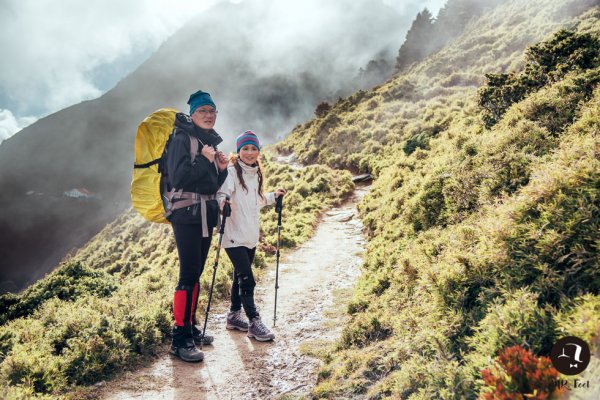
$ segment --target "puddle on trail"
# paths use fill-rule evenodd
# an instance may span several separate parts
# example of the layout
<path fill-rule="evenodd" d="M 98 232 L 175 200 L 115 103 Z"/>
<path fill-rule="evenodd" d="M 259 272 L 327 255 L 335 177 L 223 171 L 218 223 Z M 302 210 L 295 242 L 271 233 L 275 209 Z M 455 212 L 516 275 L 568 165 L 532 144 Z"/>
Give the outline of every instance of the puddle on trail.
<path fill-rule="evenodd" d="M 150 366 L 126 373 L 122 377 L 106 383 L 99 388 L 98 397 L 105 399 L 271 399 L 286 395 L 299 396 L 306 395 L 314 387 L 320 361 L 305 354 L 312 345 L 319 346 L 338 338 L 346 315 L 338 297 L 347 297 L 360 273 L 361 256 L 365 243 L 361 233 L 362 226 L 357 217 L 356 204 L 368 189 L 358 187 L 351 202 L 325 213 L 313 237 L 297 249 L 283 256 L 280 262 L 276 328 L 272 328 L 276 335 L 275 341 L 262 343 L 247 338 L 245 332 L 229 331 L 224 328 L 226 309 L 224 304 L 214 308 L 210 317 L 207 332 L 215 336 L 214 346 L 204 346 L 205 360 L 197 364 L 189 364 L 167 354 L 167 346 L 159 352 L 159 359 Z M 271 328 L 273 323 L 275 267 L 273 266 L 258 283 L 256 293 L 263 322 Z M 284 223 L 281 235 L 286 235 Z"/>

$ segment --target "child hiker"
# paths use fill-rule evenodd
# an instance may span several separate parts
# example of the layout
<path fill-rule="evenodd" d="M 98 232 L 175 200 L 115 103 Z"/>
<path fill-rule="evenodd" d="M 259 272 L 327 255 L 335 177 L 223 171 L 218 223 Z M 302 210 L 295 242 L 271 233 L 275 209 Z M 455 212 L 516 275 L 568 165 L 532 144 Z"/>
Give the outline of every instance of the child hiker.
<path fill-rule="evenodd" d="M 264 206 L 274 204 L 278 196 L 285 196 L 286 190 L 279 188 L 275 192 L 263 193 L 263 175 L 259 161 L 260 145 L 258 137 L 251 131 L 247 131 L 236 138 L 237 154 L 231 156 L 228 168 L 228 176 L 218 192 L 217 197 L 222 207 L 226 197 L 230 195 L 231 213 L 225 228 L 222 244 L 234 267 L 234 277 L 231 293 L 231 306 L 227 318 L 226 329 L 236 329 L 248 332 L 248 336 L 260 341 L 268 341 L 274 339 L 275 335 L 262 323 L 259 313 L 254 302 L 254 292 L 255 282 L 252 270 L 252 264 L 259 239 L 259 210 Z M 242 304 L 248 321 L 241 314 Z"/>

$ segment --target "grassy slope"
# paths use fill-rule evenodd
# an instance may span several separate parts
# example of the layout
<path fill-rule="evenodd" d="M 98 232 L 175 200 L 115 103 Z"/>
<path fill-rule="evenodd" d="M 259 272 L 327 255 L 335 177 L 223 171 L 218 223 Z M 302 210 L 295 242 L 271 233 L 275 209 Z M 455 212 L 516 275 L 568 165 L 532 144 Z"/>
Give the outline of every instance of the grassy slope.
<path fill-rule="evenodd" d="M 33 285 L 17 297 L 3 298 L 3 318 L 10 320 L 0 327 L 0 383 L 0 397 L 26 397 L 28 393 L 60 395 L 104 379 L 126 367 L 141 356 L 151 354 L 170 335 L 172 294 L 177 278 L 177 253 L 170 227 L 146 222 L 131 210 L 117 218 L 75 255 L 47 277 Z M 321 210 L 329 204 L 339 202 L 349 194 L 353 188 L 349 173 L 319 166 L 298 170 L 266 160 L 266 189 L 282 186 L 289 190 L 284 209 L 283 247 L 291 248 L 309 238 Z M 276 214 L 272 208 L 263 212 L 261 229 L 263 234 L 256 261 L 259 270 L 272 262 L 276 241 Z M 224 298 L 229 294 L 232 267 L 227 257 L 221 257 L 215 287 L 217 297 Z M 201 305 L 206 304 L 217 240 L 215 238 L 202 279 Z M 204 315 L 200 305 L 199 315 Z"/>
<path fill-rule="evenodd" d="M 597 294 L 598 243 L 598 92 L 591 100 L 573 95 L 574 75 L 533 95 L 513 107 L 492 131 L 484 129 L 476 102 L 476 88 L 484 82 L 484 73 L 517 70 L 523 66 L 525 46 L 544 39 L 563 26 L 598 34 L 598 8 L 577 19 L 566 7 L 589 8 L 590 0 L 537 0 L 528 2 L 512 1 L 475 22 L 450 46 L 370 92 L 360 92 L 337 103 L 327 115 L 298 127 L 278 149 L 295 152 L 301 160 L 374 173 L 377 177 L 372 193 L 360 205 L 370 240 L 364 273 L 349 308 L 352 318 L 335 350 L 327 354 L 315 395 L 327 397 L 365 397 L 440 398 L 475 397 L 481 383 L 479 369 L 488 364 L 497 350 L 511 343 L 524 343 L 538 353 L 545 353 L 556 332 L 575 333 L 595 342 L 600 302 L 594 294 L 574 300 L 587 291 Z M 60 394 L 72 387 L 92 383 L 113 373 L 141 355 L 151 353 L 170 331 L 170 298 L 176 278 L 176 254 L 168 227 L 148 225 L 134 215 L 122 215 L 67 264 L 17 298 L 1 299 L 10 321 L 0 328 L 0 378 L 13 398 L 29 392 Z M 314 165 L 302 173 L 271 165 L 269 186 L 282 179 L 291 190 L 287 207 L 286 236 L 302 242 L 309 234 L 323 203 L 337 201 L 351 186 L 348 176 Z M 225 261 L 219 272 L 217 290 L 225 295 L 230 268 Z M 274 214 L 264 215 L 263 232 L 273 232 Z M 274 241 L 272 233 L 264 239 L 263 265 Z"/>
<path fill-rule="evenodd" d="M 547 38 L 561 27 L 600 35 L 599 8 L 572 19 L 566 11 L 569 5 L 589 10 L 591 2 L 537 0 L 529 3 L 512 1 L 473 23 L 455 43 L 371 92 L 360 92 L 337 103 L 327 115 L 297 128 L 278 148 L 296 153 L 300 159 L 375 173 L 377 177 L 373 190 L 360 207 L 370 238 L 364 273 L 348 310 L 353 316 L 335 350 L 327 354 L 315 395 L 325 397 L 476 398 L 482 384 L 480 372 L 503 347 L 519 343 L 539 354 L 547 354 L 556 335 L 578 329 L 571 315 L 587 315 L 581 335 L 596 341 L 600 327 L 598 296 L 575 300 L 584 293 L 598 294 L 599 188 L 598 140 L 600 96 L 597 89 L 590 100 L 578 92 L 578 79 L 590 80 L 591 74 L 573 74 L 517 103 L 492 130 L 485 130 L 476 101 L 476 87 L 484 81 L 484 73 L 514 71 L 523 67 L 525 46 Z"/>

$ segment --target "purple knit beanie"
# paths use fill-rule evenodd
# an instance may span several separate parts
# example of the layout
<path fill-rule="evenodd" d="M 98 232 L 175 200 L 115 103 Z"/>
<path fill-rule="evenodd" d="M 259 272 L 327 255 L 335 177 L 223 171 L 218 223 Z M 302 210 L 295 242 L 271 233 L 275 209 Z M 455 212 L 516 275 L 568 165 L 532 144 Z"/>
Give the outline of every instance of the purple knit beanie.
<path fill-rule="evenodd" d="M 243 133 L 236 138 L 236 145 L 237 153 L 239 153 L 241 148 L 245 145 L 250 144 L 254 145 L 260 152 L 260 143 L 258 137 L 252 131 L 248 130 Z"/>

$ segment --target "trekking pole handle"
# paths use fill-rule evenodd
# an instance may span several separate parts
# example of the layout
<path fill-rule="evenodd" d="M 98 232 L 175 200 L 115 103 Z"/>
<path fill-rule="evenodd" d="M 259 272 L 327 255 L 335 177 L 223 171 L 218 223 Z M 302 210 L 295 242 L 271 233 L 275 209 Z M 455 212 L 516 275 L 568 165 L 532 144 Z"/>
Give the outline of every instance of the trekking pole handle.
<path fill-rule="evenodd" d="M 223 216 L 221 226 L 219 232 L 220 234 L 224 234 L 224 233 L 226 218 L 230 216 L 231 214 L 231 207 L 229 202 L 230 200 L 230 196 L 226 196 L 225 202 L 223 206 L 222 214 Z"/>

